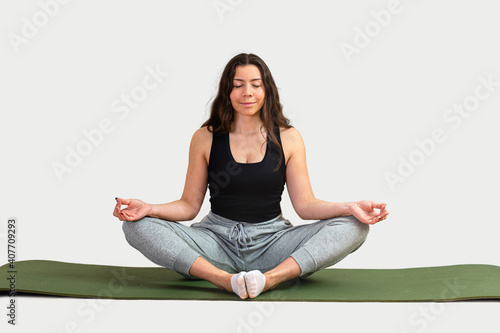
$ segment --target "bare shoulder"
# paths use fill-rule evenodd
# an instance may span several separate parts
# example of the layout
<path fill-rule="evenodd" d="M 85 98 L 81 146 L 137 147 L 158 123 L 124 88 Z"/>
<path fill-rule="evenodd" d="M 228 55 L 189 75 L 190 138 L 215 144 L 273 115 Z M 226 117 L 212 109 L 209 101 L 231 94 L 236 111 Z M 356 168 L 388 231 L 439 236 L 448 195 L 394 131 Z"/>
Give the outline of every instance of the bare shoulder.
<path fill-rule="evenodd" d="M 208 140 L 212 141 L 212 132 L 210 132 L 207 126 L 204 126 L 195 131 L 195 132 L 193 135 L 193 140 L 201 142 Z"/>
<path fill-rule="evenodd" d="M 280 128 L 280 134 L 282 142 L 284 146 L 286 145 L 292 148 L 297 148 L 297 146 L 302 146 L 303 144 L 303 140 L 301 135 L 299 131 L 294 127 L 289 127 L 291 128 Z"/>
<path fill-rule="evenodd" d="M 304 145 L 302 137 L 299 131 L 294 127 L 286 128 L 280 127 L 280 134 L 286 161 L 288 163 L 289 158 L 294 155 L 297 151 L 301 151 L 303 149 Z"/>
<path fill-rule="evenodd" d="M 198 129 L 193 135 L 191 142 L 191 150 L 196 154 L 201 154 L 205 158 L 208 164 L 212 141 L 212 132 L 208 131 L 207 125 Z"/>

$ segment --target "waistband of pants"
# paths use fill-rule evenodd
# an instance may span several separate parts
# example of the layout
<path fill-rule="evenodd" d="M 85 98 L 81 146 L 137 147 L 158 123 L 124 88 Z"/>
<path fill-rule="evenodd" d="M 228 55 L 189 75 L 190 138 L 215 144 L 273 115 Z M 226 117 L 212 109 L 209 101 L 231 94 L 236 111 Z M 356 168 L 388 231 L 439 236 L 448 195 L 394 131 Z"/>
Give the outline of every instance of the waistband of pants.
<path fill-rule="evenodd" d="M 277 216 L 269 220 L 261 222 L 248 222 L 232 220 L 221 216 L 216 214 L 211 211 L 209 211 L 208 215 L 209 219 L 210 219 L 228 227 L 232 227 L 235 224 L 241 224 L 246 228 L 253 229 L 251 228 L 259 227 L 268 226 L 276 222 L 285 220 L 281 213 Z"/>
<path fill-rule="evenodd" d="M 277 225 L 285 221 L 281 214 L 267 221 L 254 223 L 239 221 L 235 221 L 216 214 L 210 211 L 207 217 L 209 221 L 225 228 L 228 232 L 226 237 L 229 241 L 234 243 L 234 247 L 239 258 L 241 256 L 240 252 L 242 248 L 246 250 L 253 241 L 252 235 L 257 236 L 259 233 L 258 229 L 271 229 L 277 228 L 273 224 Z"/>

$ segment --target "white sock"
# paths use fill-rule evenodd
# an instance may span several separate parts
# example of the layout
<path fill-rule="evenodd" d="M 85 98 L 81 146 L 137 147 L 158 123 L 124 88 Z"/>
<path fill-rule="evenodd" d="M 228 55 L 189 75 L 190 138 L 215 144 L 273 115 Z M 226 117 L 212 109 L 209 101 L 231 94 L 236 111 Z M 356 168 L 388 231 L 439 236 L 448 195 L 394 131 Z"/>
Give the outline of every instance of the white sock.
<path fill-rule="evenodd" d="M 246 286 L 247 293 L 250 298 L 254 298 L 258 296 L 262 291 L 264 287 L 266 282 L 266 278 L 265 275 L 258 270 L 254 270 L 249 272 L 244 275 Z"/>
<path fill-rule="evenodd" d="M 248 295 L 245 282 L 245 276 L 246 272 L 243 271 L 239 273 L 232 276 L 231 281 L 231 285 L 234 292 L 236 294 L 242 299 L 244 299 L 248 298 Z"/>

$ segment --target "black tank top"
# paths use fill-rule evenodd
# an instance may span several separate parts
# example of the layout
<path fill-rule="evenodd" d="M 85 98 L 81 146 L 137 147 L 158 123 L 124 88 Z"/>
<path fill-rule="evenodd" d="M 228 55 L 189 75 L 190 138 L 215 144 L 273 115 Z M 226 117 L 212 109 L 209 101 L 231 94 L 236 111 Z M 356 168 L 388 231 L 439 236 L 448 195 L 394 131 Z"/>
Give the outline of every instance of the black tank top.
<path fill-rule="evenodd" d="M 211 149 L 208 168 L 208 185 L 210 193 L 211 211 L 216 214 L 237 221 L 256 223 L 269 220 L 281 214 L 280 202 L 285 183 L 285 164 L 284 153 L 280 168 L 275 171 L 278 164 L 280 155 L 278 146 L 274 144 L 268 135 L 265 155 L 261 162 L 251 163 L 239 163 L 235 161 L 230 151 L 229 138 L 229 133 L 219 134 L 214 133 Z M 279 128 L 275 127 L 274 132 L 281 146 Z"/>

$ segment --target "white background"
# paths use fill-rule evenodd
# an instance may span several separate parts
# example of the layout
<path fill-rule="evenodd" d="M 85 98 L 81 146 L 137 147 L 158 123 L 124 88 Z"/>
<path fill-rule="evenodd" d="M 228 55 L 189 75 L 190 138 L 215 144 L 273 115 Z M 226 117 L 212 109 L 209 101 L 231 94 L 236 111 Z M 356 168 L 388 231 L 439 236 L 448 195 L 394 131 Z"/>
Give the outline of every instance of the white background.
<path fill-rule="evenodd" d="M 387 203 L 389 219 L 372 227 L 368 239 L 361 249 L 336 266 L 347 268 L 400 268 L 475 263 L 500 265 L 498 197 L 500 160 L 498 156 L 500 91 L 498 84 L 457 126 L 443 118 L 453 105 L 471 101 L 482 77 L 500 83 L 500 58 L 498 6 L 494 1 L 433 1 L 401 0 L 383 27 L 372 12 L 387 11 L 390 1 L 265 1 L 261 0 L 131 1 L 71 1 L 66 4 L 45 0 L 0 3 L 1 174 L 0 217 L 3 221 L 0 241 L 5 244 L 7 218 L 18 218 L 18 260 L 40 259 L 126 266 L 155 266 L 125 242 L 119 221 L 112 216 L 115 197 L 138 198 L 154 204 L 179 199 L 183 188 L 190 138 L 208 115 L 209 103 L 225 63 L 238 52 L 253 52 L 264 59 L 273 73 L 285 112 L 305 140 L 311 181 L 317 198 L 333 201 L 373 200 Z M 64 332 L 67 323 L 75 322 L 79 332 L 186 329 L 213 332 L 270 332 L 318 330 L 349 332 L 374 331 L 393 332 L 498 331 L 498 302 L 450 303 L 261 303 L 272 307 L 260 311 L 255 302 L 104 301 L 91 320 L 76 313 L 84 300 L 35 297 L 18 298 L 18 332 Z M 58 179 L 53 164 L 66 164 L 67 153 L 87 140 L 82 132 L 95 130 L 103 119 L 109 119 L 113 127 L 75 167 Z M 125 116 L 114 112 L 112 104 L 141 85 L 149 67 L 170 74 Z M 391 189 L 385 174 L 397 174 L 402 159 L 413 157 L 420 164 Z M 446 138 L 428 154 L 420 153 L 415 140 L 426 141 L 440 127 Z M 282 205 L 284 215 L 295 224 L 301 224 L 285 193 Z M 27 33 L 26 21 L 40 25 L 19 45 L 11 41 Z M 341 45 L 357 46 L 359 51 L 348 56 L 341 51 Z M 52 18 L 43 12 L 41 4 L 52 3 Z M 209 211 L 208 197 L 196 221 Z M 359 30 L 371 34 L 362 46 Z M 4 314 L 0 326 L 11 329 Z M 225 4 L 226 11 L 216 10 L 216 5 Z M 2 297 L 3 314 L 8 300 Z M 254 325 L 244 329 L 242 321 Z"/>

